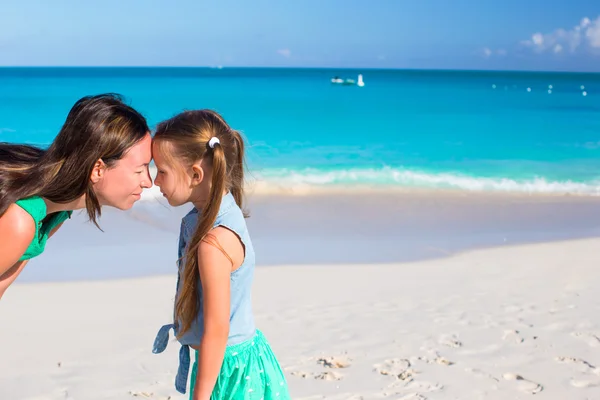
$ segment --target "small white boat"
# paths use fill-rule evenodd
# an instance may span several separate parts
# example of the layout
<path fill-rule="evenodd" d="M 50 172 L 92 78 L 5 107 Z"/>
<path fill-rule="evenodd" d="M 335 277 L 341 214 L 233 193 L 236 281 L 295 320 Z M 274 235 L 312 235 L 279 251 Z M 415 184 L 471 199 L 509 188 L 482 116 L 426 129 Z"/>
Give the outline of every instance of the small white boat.
<path fill-rule="evenodd" d="M 357 84 L 359 87 L 363 87 L 365 85 L 364 83 L 362 74 L 359 74 L 358 76 L 358 80 Z"/>
<path fill-rule="evenodd" d="M 362 74 L 359 74 L 358 77 L 358 81 L 357 81 L 353 79 L 344 79 L 337 76 L 336 76 L 331 79 L 331 83 L 340 85 L 349 86 L 355 85 L 361 87 L 365 86 Z"/>

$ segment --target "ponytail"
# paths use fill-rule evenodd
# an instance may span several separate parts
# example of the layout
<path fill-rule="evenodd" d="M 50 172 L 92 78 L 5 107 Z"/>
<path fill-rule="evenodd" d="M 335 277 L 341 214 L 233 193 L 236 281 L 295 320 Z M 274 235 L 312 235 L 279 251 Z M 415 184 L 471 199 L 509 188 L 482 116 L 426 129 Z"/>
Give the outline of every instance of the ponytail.
<path fill-rule="evenodd" d="M 244 164 L 245 156 L 245 148 L 243 139 L 238 131 L 232 130 L 232 133 L 234 145 L 235 161 L 231 166 L 231 179 L 230 177 L 231 186 L 230 190 L 238 206 L 243 212 L 245 217 L 250 216 L 244 209 L 244 180 L 245 162 Z"/>
<path fill-rule="evenodd" d="M 221 203 L 225 186 L 227 165 L 223 149 L 220 144 L 215 144 L 212 150 L 212 178 L 208 201 L 203 209 L 195 231 L 187 247 L 186 254 L 186 260 L 182 277 L 185 283 L 183 287 L 175 307 L 175 320 L 179 322 L 178 332 L 179 336 L 188 331 L 199 312 L 200 303 L 199 292 L 199 273 L 197 252 L 201 242 L 212 228 L 216 220 Z"/>

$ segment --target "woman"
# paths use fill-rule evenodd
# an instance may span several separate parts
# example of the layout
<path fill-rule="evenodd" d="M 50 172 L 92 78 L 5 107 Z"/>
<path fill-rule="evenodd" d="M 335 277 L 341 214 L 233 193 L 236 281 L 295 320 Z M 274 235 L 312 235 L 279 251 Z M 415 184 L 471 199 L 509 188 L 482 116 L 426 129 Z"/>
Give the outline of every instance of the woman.
<path fill-rule="evenodd" d="M 101 213 L 101 206 L 112 206 L 122 210 L 130 209 L 140 197 L 142 190 L 152 186 L 148 168 L 151 158 L 151 138 L 145 117 L 124 103 L 118 95 L 103 94 L 82 98 L 72 107 L 62 128 L 49 148 L 44 150 L 30 146 L 0 143 L 0 298 L 26 265 L 27 261 L 43 252 L 47 241 L 71 215 L 72 211 L 85 208 L 91 222 L 98 226 L 97 220 Z"/>

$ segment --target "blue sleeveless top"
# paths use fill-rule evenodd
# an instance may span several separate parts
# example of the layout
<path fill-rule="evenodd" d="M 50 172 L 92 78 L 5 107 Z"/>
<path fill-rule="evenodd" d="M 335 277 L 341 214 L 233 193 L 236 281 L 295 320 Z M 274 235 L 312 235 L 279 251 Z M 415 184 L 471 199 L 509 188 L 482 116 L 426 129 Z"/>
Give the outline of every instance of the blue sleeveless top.
<path fill-rule="evenodd" d="M 251 293 L 255 263 L 255 255 L 253 247 L 242 211 L 236 203 L 233 194 L 229 193 L 223 196 L 219 211 L 213 227 L 223 226 L 235 233 L 240 239 L 245 249 L 245 256 L 242 265 L 230 274 L 230 320 L 229 335 L 227 345 L 233 345 L 246 341 L 254 336 L 256 329 L 252 310 Z M 200 345 L 202 337 L 204 325 L 202 302 L 202 287 L 199 282 L 200 312 L 191 327 L 179 340 L 182 346 L 180 350 L 180 362 L 175 384 L 176 389 L 185 395 L 190 362 L 189 345 Z M 176 291 L 175 305 L 183 284 L 182 274 L 185 263 L 185 249 L 195 230 L 200 212 L 194 207 L 182 220 L 179 239 L 178 254 L 179 264 Z M 159 331 L 155 340 L 153 353 L 161 353 L 166 348 L 169 338 L 169 332 L 172 328 L 177 335 L 177 322 L 163 326 Z"/>

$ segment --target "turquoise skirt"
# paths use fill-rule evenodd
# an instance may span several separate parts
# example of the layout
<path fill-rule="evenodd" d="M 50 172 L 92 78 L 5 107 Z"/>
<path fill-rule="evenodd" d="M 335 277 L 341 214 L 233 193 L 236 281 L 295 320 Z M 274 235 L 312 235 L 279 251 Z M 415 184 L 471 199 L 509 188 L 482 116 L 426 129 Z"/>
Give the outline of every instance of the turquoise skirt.
<path fill-rule="evenodd" d="M 282 370 L 269 344 L 263 334 L 258 329 L 254 337 L 242 343 L 226 347 L 223 363 L 210 399 L 212 400 L 290 400 L 289 390 Z M 195 361 L 193 365 L 190 385 L 190 400 L 192 399 L 197 374 L 198 362 L 198 352 L 195 350 Z"/>

